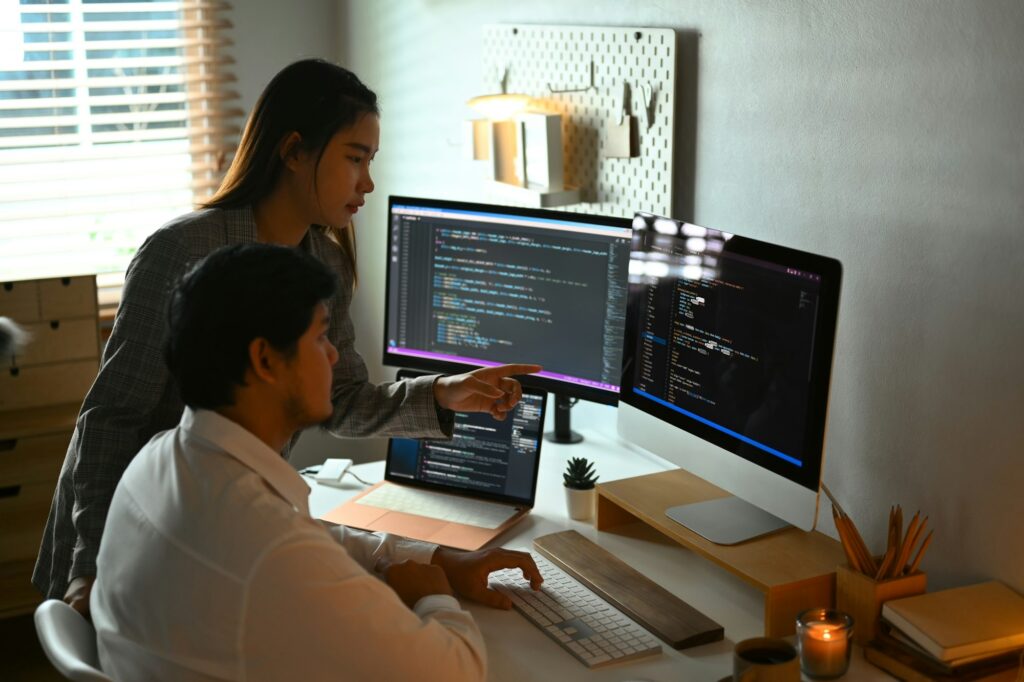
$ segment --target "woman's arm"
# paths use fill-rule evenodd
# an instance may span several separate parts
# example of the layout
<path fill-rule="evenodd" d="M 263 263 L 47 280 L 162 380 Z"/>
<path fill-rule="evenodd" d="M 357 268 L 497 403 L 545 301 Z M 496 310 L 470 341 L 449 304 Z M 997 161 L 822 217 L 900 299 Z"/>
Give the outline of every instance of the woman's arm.
<path fill-rule="evenodd" d="M 312 228 L 309 235 L 309 251 L 326 264 L 339 276 L 339 291 L 330 303 L 331 321 L 329 336 L 340 355 L 333 371 L 332 401 L 334 405 L 334 415 L 322 425 L 337 435 L 347 437 L 393 436 L 424 437 L 450 437 L 455 414 L 438 406 L 432 389 L 437 376 L 421 377 L 413 380 L 378 384 L 370 383 L 365 363 L 355 346 L 356 333 L 350 314 L 354 276 L 350 263 L 338 246 L 318 229 Z"/>
<path fill-rule="evenodd" d="M 338 435 L 351 437 L 386 436 L 425 437 L 441 438 L 451 436 L 455 414 L 438 406 L 434 396 L 434 386 L 437 376 L 427 376 L 401 381 L 376 385 L 368 382 L 365 364 L 351 342 L 339 347 L 339 362 L 335 367 L 332 400 L 335 412 L 325 426 Z"/>
<path fill-rule="evenodd" d="M 170 380 L 163 357 L 167 302 L 173 285 L 189 265 L 187 250 L 172 230 L 160 230 L 147 240 L 135 256 L 127 272 L 122 299 L 111 335 L 105 347 L 99 373 L 83 404 L 72 445 L 74 467 L 61 472 L 72 476 L 73 502 L 70 509 L 60 510 L 69 515 L 73 525 L 73 537 L 57 537 L 55 553 L 72 546 L 68 579 L 96 574 L 96 559 L 107 513 L 114 490 L 124 471 L 140 448 L 157 432 L 173 426 L 180 417 L 182 405 Z"/>

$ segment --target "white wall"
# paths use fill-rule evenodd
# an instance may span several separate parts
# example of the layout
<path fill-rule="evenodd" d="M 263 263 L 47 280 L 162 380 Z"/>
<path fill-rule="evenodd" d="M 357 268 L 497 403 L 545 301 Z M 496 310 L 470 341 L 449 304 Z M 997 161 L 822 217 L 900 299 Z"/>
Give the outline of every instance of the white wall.
<path fill-rule="evenodd" d="M 486 23 L 594 24 L 672 27 L 683 35 L 677 155 L 681 160 L 675 195 L 677 217 L 840 258 L 845 269 L 824 479 L 877 548 L 882 545 L 889 504 L 927 513 L 937 534 L 925 564 L 934 587 L 994 576 L 1024 591 L 1024 463 L 1024 273 L 1024 4 L 1016 0 L 848 0 L 844 1 L 692 0 L 620 2 L 616 0 L 485 2 L 462 0 L 354 0 L 340 5 L 337 18 L 338 56 L 382 96 L 383 144 L 375 168 L 378 190 L 359 219 L 361 286 L 354 310 L 360 348 L 377 379 L 390 376 L 380 365 L 386 197 L 393 193 L 473 199 L 480 196 L 460 155 L 459 130 L 467 97 L 481 92 L 481 26 Z"/>
<path fill-rule="evenodd" d="M 229 33 L 235 45 L 229 49 L 236 62 L 233 69 L 238 79 L 237 90 L 241 97 L 240 106 L 246 113 L 250 112 L 263 88 L 278 71 L 291 62 L 308 57 L 334 58 L 338 50 L 339 36 L 337 29 L 337 3 L 332 0 L 303 0 L 293 3 L 276 0 L 243 0 L 233 3 L 233 8 L 228 14 L 233 26 Z"/>

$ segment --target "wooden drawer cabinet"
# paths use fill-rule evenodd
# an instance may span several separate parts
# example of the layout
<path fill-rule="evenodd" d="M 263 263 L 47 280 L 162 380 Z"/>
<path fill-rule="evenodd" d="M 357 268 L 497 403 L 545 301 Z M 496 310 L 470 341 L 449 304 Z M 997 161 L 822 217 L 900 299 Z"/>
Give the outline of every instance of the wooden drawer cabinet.
<path fill-rule="evenodd" d="M 99 362 L 93 359 L 14 368 L 4 373 L 0 373 L 0 410 L 23 409 L 70 402 L 81 402 L 96 376 Z"/>
<path fill-rule="evenodd" d="M 22 323 L 31 322 L 39 319 L 39 306 L 38 283 L 34 280 L 24 282 L 7 282 L 0 284 L 0 316 L 6 316 Z"/>
<path fill-rule="evenodd" d="M 30 612 L 43 598 L 29 583 L 58 478 L 72 434 L 80 405 L 75 403 L 26 410 L 0 411 L 0 618 Z"/>
<path fill-rule="evenodd" d="M 0 283 L 0 315 L 10 317 L 27 329 L 33 338 L 19 354 L 0 360 L 0 618 L 32 611 L 42 598 L 29 583 L 58 478 L 83 398 L 96 376 L 99 359 L 99 344 L 95 278 L 91 276 L 7 283 Z"/>
<path fill-rule="evenodd" d="M 40 311 L 40 319 L 48 321 L 79 317 L 90 317 L 95 319 L 97 314 L 97 296 L 95 278 L 90 276 L 58 279 L 37 280 Z"/>
<path fill-rule="evenodd" d="M 7 316 L 23 324 L 43 320 L 49 321 L 68 318 L 85 317 L 96 317 L 97 305 L 95 277 L 91 276 L 73 277 L 0 283 L 0 316 Z"/>
<path fill-rule="evenodd" d="M 0 440 L 0 488 L 36 481 L 55 481 L 58 474 L 72 434 L 72 429 L 47 434 Z"/>
<path fill-rule="evenodd" d="M 30 335 L 32 339 L 21 354 L 16 357 L 17 365 L 21 367 L 71 360 L 94 358 L 98 357 L 98 341 L 95 317 L 46 321 L 23 325 Z"/>
<path fill-rule="evenodd" d="M 34 560 L 38 552 L 49 509 L 55 490 L 55 485 L 60 467 L 59 463 L 53 474 L 52 480 L 28 481 L 0 487 L 0 563 L 21 560 Z"/>

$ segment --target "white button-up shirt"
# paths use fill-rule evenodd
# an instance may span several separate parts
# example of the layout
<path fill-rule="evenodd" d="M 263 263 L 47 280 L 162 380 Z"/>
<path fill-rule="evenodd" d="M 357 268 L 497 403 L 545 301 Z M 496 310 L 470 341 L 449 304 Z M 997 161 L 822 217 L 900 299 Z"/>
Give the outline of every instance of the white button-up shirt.
<path fill-rule="evenodd" d="M 118 680 L 329 680 L 456 680 L 484 678 L 486 670 L 485 644 L 474 621 L 452 596 L 425 596 L 410 611 L 386 584 L 370 573 L 379 558 L 428 562 L 437 546 L 342 528 L 329 530 L 308 514 L 308 486 L 281 456 L 244 428 L 212 411 L 186 409 L 178 428 L 158 434 L 131 462 L 118 486 L 105 524 L 91 604 L 102 669 Z"/>

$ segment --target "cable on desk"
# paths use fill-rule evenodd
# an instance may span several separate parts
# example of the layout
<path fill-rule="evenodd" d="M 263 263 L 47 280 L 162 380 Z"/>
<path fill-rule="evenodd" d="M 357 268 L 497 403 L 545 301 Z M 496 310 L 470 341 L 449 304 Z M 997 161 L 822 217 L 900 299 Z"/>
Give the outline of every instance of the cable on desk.
<path fill-rule="evenodd" d="M 350 469 L 346 474 L 350 475 L 358 481 L 367 486 L 375 485 L 374 484 L 365 480 L 361 478 Z"/>
<path fill-rule="evenodd" d="M 319 472 L 323 465 L 312 465 L 304 468 L 297 472 L 301 475 L 314 476 Z M 371 486 L 375 484 L 365 480 L 360 477 L 350 469 L 345 472 L 345 475 L 350 475 L 359 482 L 366 486 Z"/>

